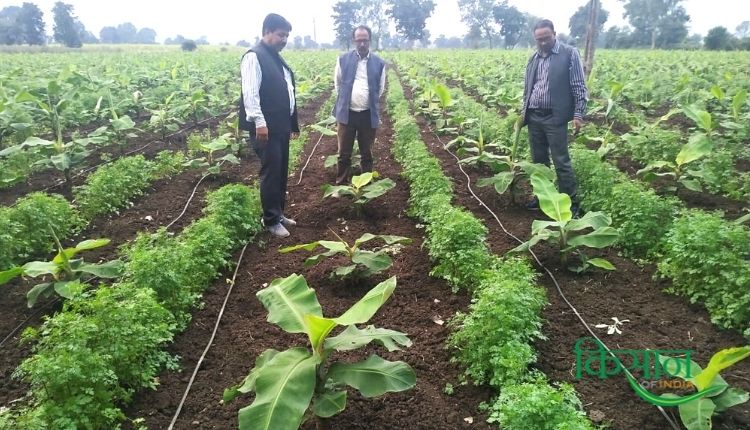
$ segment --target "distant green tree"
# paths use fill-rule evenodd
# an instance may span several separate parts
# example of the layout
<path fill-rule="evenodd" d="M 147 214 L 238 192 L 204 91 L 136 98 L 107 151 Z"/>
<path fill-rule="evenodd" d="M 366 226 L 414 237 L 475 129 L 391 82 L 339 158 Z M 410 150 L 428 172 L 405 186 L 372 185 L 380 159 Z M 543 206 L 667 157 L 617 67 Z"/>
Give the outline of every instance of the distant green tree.
<path fill-rule="evenodd" d="M 307 36 L 304 36 L 303 45 L 304 49 L 314 49 L 318 48 L 318 43 L 314 40 L 309 35 L 305 35 Z"/>
<path fill-rule="evenodd" d="M 405 49 L 413 45 L 412 41 L 407 41 L 402 35 L 398 34 L 392 34 L 389 32 L 387 32 L 382 35 L 381 40 L 381 49 Z"/>
<path fill-rule="evenodd" d="M 174 39 L 170 38 L 167 38 L 164 42 L 165 45 L 180 45 L 186 40 L 183 35 L 178 34 Z M 258 38 L 256 38 L 256 42 L 255 45 L 257 45 Z"/>
<path fill-rule="evenodd" d="M 332 17 L 334 21 L 335 29 L 336 39 L 342 47 L 345 47 L 347 51 L 350 49 L 352 40 L 352 32 L 357 24 L 358 2 L 351 0 L 337 2 L 333 7 L 334 13 Z"/>
<path fill-rule="evenodd" d="M 59 1 L 54 4 L 53 11 L 54 23 L 53 28 L 54 40 L 61 43 L 67 47 L 78 48 L 82 46 L 82 44 L 76 24 L 77 18 L 72 15 L 73 11 L 73 6 Z"/>
<path fill-rule="evenodd" d="M 465 23 L 470 30 L 470 33 L 474 33 L 478 30 L 482 37 L 487 40 L 489 44 L 489 48 L 493 48 L 493 39 L 497 31 L 495 20 L 493 14 L 493 8 L 495 5 L 495 0 L 458 0 L 459 8 L 461 12 L 461 21 Z"/>
<path fill-rule="evenodd" d="M 681 48 L 694 50 L 703 48 L 703 41 L 704 37 L 701 34 L 695 33 L 685 39 L 681 46 Z"/>
<path fill-rule="evenodd" d="M 156 44 L 156 36 L 157 34 L 155 30 L 151 28 L 144 27 L 144 28 L 139 29 L 135 39 L 135 43 L 142 44 Z"/>
<path fill-rule="evenodd" d="M 446 38 L 442 33 L 434 42 L 437 48 L 449 48 L 456 49 L 462 47 L 462 40 L 457 37 Z"/>
<path fill-rule="evenodd" d="M 622 0 L 625 4 L 625 11 L 624 15 L 629 21 L 630 25 L 634 28 L 633 33 L 634 42 L 639 46 L 650 46 L 652 50 L 657 47 L 662 48 L 681 43 L 688 34 L 687 23 L 691 19 L 681 4 L 683 0 Z"/>
<path fill-rule="evenodd" d="M 118 32 L 116 27 L 110 26 L 105 26 L 100 30 L 99 34 L 99 38 L 102 43 L 111 44 L 115 44 L 120 43 L 119 36 Z"/>
<path fill-rule="evenodd" d="M 739 24 L 735 29 L 735 35 L 739 38 L 743 38 L 750 37 L 750 21 L 746 20 Z"/>
<path fill-rule="evenodd" d="M 23 36 L 18 26 L 17 18 L 21 12 L 21 8 L 17 6 L 8 6 L 0 10 L 0 44 L 11 45 L 16 44 L 20 44 L 24 42 Z"/>
<path fill-rule="evenodd" d="M 577 11 L 571 17 L 569 21 L 570 36 L 574 44 L 581 47 L 585 42 L 588 28 L 588 18 L 592 3 L 590 0 L 586 5 L 579 7 Z M 608 18 L 609 12 L 602 8 L 601 7 L 601 2 L 597 15 L 597 35 L 601 36 L 603 33 L 603 27 Z"/>
<path fill-rule="evenodd" d="M 660 30 L 657 36 L 656 42 L 656 46 L 660 48 L 669 48 L 684 44 L 688 34 L 687 22 L 689 22 L 690 18 L 684 8 L 680 7 L 673 13 L 669 15 L 662 20 Z"/>
<path fill-rule="evenodd" d="M 481 29 L 478 26 L 474 25 L 470 27 L 463 40 L 463 44 L 467 47 L 471 49 L 478 49 L 483 38 Z"/>
<path fill-rule="evenodd" d="M 522 31 L 518 44 L 525 47 L 536 47 L 536 42 L 533 36 L 534 32 L 534 26 L 543 18 L 528 13 L 524 13 L 524 15 L 526 22 L 524 31 Z M 556 29 L 557 32 L 557 26 Z"/>
<path fill-rule="evenodd" d="M 84 29 L 83 31 L 79 32 L 79 36 L 82 43 L 83 44 L 95 44 L 99 43 L 99 41 L 93 33 Z"/>
<path fill-rule="evenodd" d="M 99 41 L 94 34 L 87 30 L 84 25 L 80 20 L 76 19 L 75 22 L 76 31 L 78 32 L 80 40 L 84 44 L 92 44 L 99 43 Z"/>
<path fill-rule="evenodd" d="M 45 25 L 42 12 L 36 4 L 24 2 L 16 19 L 18 24 L 18 27 L 22 35 L 24 43 L 31 45 L 42 45 L 46 43 Z"/>
<path fill-rule="evenodd" d="M 704 39 L 704 45 L 707 50 L 729 50 L 733 49 L 733 43 L 732 36 L 726 28 L 722 26 L 717 26 L 709 30 L 708 33 Z"/>
<path fill-rule="evenodd" d="M 429 30 L 425 29 L 424 29 L 422 33 L 422 37 L 419 40 L 421 44 L 425 47 L 430 45 L 431 38 L 432 36 Z"/>
<path fill-rule="evenodd" d="M 138 30 L 133 24 L 129 22 L 118 24 L 117 28 L 117 32 L 120 43 L 131 44 L 136 43 L 136 39 Z"/>
<path fill-rule="evenodd" d="M 526 30 L 526 19 L 523 13 L 518 10 L 515 6 L 509 6 L 506 0 L 501 3 L 493 7 L 493 16 L 495 21 L 500 27 L 499 34 L 504 37 L 505 49 L 513 49 L 517 44 L 523 34 Z"/>
<path fill-rule="evenodd" d="M 387 0 L 358 0 L 358 7 L 357 20 L 358 24 L 364 23 L 370 27 L 372 31 L 371 49 L 376 50 L 382 49 L 381 41 L 381 37 L 388 33 L 389 22 L 389 18 L 386 12 L 386 4 Z M 350 30 L 350 39 L 352 34 L 353 27 Z"/>
<path fill-rule="evenodd" d="M 632 47 L 632 36 L 628 27 L 611 26 L 603 35 L 604 39 L 604 47 L 608 49 L 623 49 Z"/>
<path fill-rule="evenodd" d="M 389 0 L 389 7 L 386 13 L 395 21 L 396 27 L 396 31 L 405 39 L 411 42 L 424 39 L 426 21 L 433 13 L 436 3 L 432 0 Z"/>

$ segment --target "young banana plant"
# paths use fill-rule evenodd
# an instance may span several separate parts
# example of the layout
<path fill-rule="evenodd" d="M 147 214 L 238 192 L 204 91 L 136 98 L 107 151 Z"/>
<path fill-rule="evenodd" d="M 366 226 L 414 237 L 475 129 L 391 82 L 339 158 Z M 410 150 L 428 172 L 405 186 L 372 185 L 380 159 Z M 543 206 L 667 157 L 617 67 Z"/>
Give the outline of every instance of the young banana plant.
<path fill-rule="evenodd" d="M 504 194 L 510 189 L 513 202 L 517 202 L 517 197 L 520 193 L 518 189 L 518 184 L 523 177 L 530 177 L 535 174 L 541 175 L 552 181 L 555 177 L 554 173 L 549 167 L 542 164 L 537 164 L 522 160 L 518 160 L 518 146 L 520 138 L 520 131 L 523 118 L 519 116 L 514 125 L 513 146 L 509 155 L 495 156 L 494 161 L 496 170 L 500 171 L 493 176 L 486 178 L 482 178 L 478 180 L 477 185 L 481 187 L 492 185 L 499 194 Z"/>
<path fill-rule="evenodd" d="M 389 392 L 410 390 L 416 383 L 415 373 L 407 363 L 400 361 L 390 362 L 374 354 L 362 362 L 331 361 L 334 354 L 358 349 L 374 341 L 391 351 L 410 346 L 411 342 L 405 334 L 397 331 L 368 326 L 360 330 L 356 325 L 366 323 L 390 297 L 396 286 L 395 276 L 376 286 L 343 314 L 335 318 L 324 317 L 315 292 L 301 275 L 293 274 L 285 278 L 278 278 L 256 295 L 268 312 L 268 321 L 277 324 L 288 333 L 306 333 L 310 347 L 296 347 L 281 351 L 268 349 L 256 358 L 255 366 L 241 383 L 224 391 L 224 401 L 229 402 L 242 393 L 255 392 L 254 402 L 238 412 L 240 430 L 296 430 L 306 420 L 314 417 L 320 422 L 341 412 L 346 408 L 347 385 L 356 389 L 365 397 L 377 397 Z M 338 335 L 330 336 L 337 327 L 346 327 Z"/>
<path fill-rule="evenodd" d="M 702 131 L 695 132 L 690 137 L 688 143 L 684 145 L 676 157 L 674 162 L 670 161 L 655 161 L 636 173 L 643 176 L 644 180 L 651 181 L 659 177 L 669 177 L 681 184 L 687 189 L 698 192 L 702 192 L 701 179 L 703 173 L 699 170 L 687 170 L 687 165 L 706 156 L 712 152 L 714 147 L 711 137 L 716 125 L 710 113 L 693 106 L 686 106 L 681 109 L 685 115 L 694 120 L 696 124 Z M 666 188 L 671 191 L 677 191 L 676 185 Z"/>
<path fill-rule="evenodd" d="M 384 194 L 391 189 L 395 187 L 395 182 L 388 178 L 376 180 L 379 176 L 378 172 L 375 171 L 371 172 L 367 172 L 357 176 L 352 176 L 351 185 L 337 185 L 335 186 L 327 184 L 323 186 L 324 193 L 323 198 L 332 197 L 340 197 L 344 196 L 352 198 L 354 203 L 361 206 L 374 199 Z"/>
<path fill-rule="evenodd" d="M 99 248 L 110 243 L 110 239 L 102 239 L 86 240 L 79 243 L 74 247 L 64 249 L 55 234 L 55 238 L 59 251 L 52 261 L 33 261 L 18 267 L 14 267 L 0 273 L 0 286 L 19 276 L 37 277 L 51 275 L 52 280 L 38 284 L 31 289 L 27 294 L 28 307 L 33 307 L 40 297 L 49 297 L 53 292 L 64 298 L 69 299 L 82 292 L 87 286 L 83 278 L 88 275 L 104 278 L 115 278 L 121 275 L 123 264 L 121 260 L 115 260 L 98 264 L 87 263 L 81 258 L 73 258 L 80 252 Z"/>
<path fill-rule="evenodd" d="M 558 244 L 562 263 L 567 264 L 570 251 L 577 251 L 582 257 L 584 264 L 592 265 L 607 270 L 614 270 L 614 266 L 608 261 L 602 258 L 587 258 L 579 248 L 585 247 L 594 248 L 602 248 L 612 245 L 619 236 L 619 232 L 611 226 L 611 218 L 602 212 L 589 212 L 579 219 L 574 219 L 571 210 L 571 199 L 567 194 L 557 192 L 553 183 L 543 176 L 535 174 L 530 177 L 534 192 L 539 200 L 540 209 L 553 221 L 535 220 L 532 224 L 532 237 L 526 242 L 513 249 L 512 252 L 525 252 L 541 241 L 548 241 Z M 578 267 L 573 266 L 568 269 L 575 271 L 583 271 Z"/>
<path fill-rule="evenodd" d="M 222 165 L 226 162 L 233 164 L 240 164 L 239 159 L 233 153 L 228 153 L 220 157 L 216 157 L 216 153 L 227 149 L 231 149 L 231 133 L 227 133 L 207 143 L 200 143 L 198 146 L 200 150 L 206 153 L 206 155 L 189 161 L 184 164 L 187 167 L 193 168 L 200 167 L 207 167 L 206 174 L 219 174 Z"/>
<path fill-rule="evenodd" d="M 469 156 L 459 160 L 460 163 L 468 165 L 475 165 L 484 164 L 489 166 L 494 171 L 502 170 L 502 165 L 506 163 L 509 157 L 495 153 L 492 149 L 497 150 L 507 151 L 507 148 L 500 144 L 495 142 L 486 142 L 483 130 L 483 120 L 481 117 L 479 121 L 478 133 L 475 139 L 465 134 L 461 135 L 450 141 L 445 145 L 446 149 L 457 146 L 456 153 L 459 157 L 463 157 L 468 154 Z"/>
<path fill-rule="evenodd" d="M 750 397 L 747 391 L 730 386 L 720 375 L 721 371 L 750 356 L 750 346 L 724 349 L 714 354 L 704 370 L 698 364 L 691 360 L 689 365 L 683 367 L 682 363 L 686 359 L 677 359 L 672 357 L 660 355 L 658 356 L 661 366 L 670 374 L 692 383 L 698 391 L 713 390 L 705 396 L 679 405 L 678 408 L 682 422 L 688 430 L 710 430 L 712 426 L 712 416 L 724 411 L 731 407 L 747 402 Z M 679 398 L 673 394 L 662 394 L 661 398 Z"/>
<path fill-rule="evenodd" d="M 304 263 L 305 267 L 316 265 L 324 259 L 341 254 L 345 255 L 353 264 L 336 268 L 330 276 L 346 277 L 352 275 L 359 275 L 367 277 L 386 270 L 392 266 L 392 260 L 387 253 L 395 252 L 398 246 L 411 243 L 411 239 L 405 237 L 390 235 L 374 235 L 367 232 L 350 245 L 334 232 L 333 233 L 339 241 L 328 241 L 324 240 L 291 246 L 280 249 L 280 253 L 287 253 L 299 250 L 312 251 L 320 246 L 328 251 L 307 258 Z M 387 245 L 375 250 L 367 250 L 361 249 L 361 245 L 376 238 L 382 240 Z"/>

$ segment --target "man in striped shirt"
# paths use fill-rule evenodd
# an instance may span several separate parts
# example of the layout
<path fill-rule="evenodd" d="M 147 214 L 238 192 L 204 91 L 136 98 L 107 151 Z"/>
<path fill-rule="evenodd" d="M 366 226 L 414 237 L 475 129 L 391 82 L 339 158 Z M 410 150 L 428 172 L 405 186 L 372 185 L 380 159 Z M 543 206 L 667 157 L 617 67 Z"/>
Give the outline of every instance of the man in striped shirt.
<path fill-rule="evenodd" d="M 533 162 L 550 166 L 550 153 L 556 170 L 560 192 L 568 194 L 573 202 L 571 209 L 574 215 L 578 213 L 577 186 L 568 149 L 567 123 L 573 120 L 574 134 L 577 134 L 582 126 L 588 97 L 581 60 L 577 49 L 556 40 L 553 22 L 544 18 L 534 26 L 534 37 L 537 43 L 537 50 L 529 59 L 526 69 L 522 113 L 524 124 L 529 126 L 529 139 Z M 538 198 L 535 199 L 526 206 L 534 211 L 539 208 Z"/>

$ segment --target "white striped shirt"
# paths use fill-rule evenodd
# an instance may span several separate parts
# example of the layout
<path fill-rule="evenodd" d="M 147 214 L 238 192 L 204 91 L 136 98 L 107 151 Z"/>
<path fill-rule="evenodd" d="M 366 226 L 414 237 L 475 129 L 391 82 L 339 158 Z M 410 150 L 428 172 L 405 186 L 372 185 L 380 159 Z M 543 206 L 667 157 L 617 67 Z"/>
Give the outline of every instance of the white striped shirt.
<path fill-rule="evenodd" d="M 262 79 L 262 71 L 255 52 L 248 52 L 243 58 L 241 64 L 242 93 L 246 114 L 246 121 L 255 123 L 256 128 L 266 127 L 266 122 L 261 109 L 259 92 Z M 283 67 L 290 103 L 290 116 L 294 113 L 295 101 L 293 84 L 290 71 L 285 67 Z"/>
<path fill-rule="evenodd" d="M 368 53 L 363 59 L 359 54 L 359 52 L 355 50 L 359 60 L 357 64 L 357 68 L 351 96 L 349 109 L 356 112 L 361 112 L 369 109 L 369 88 L 368 81 L 367 64 L 370 54 Z M 342 80 L 342 72 L 340 62 L 337 59 L 334 74 L 334 88 L 337 93 Z M 386 77 L 385 67 L 381 75 L 379 93 L 378 97 L 382 97 L 385 89 Z"/>
<path fill-rule="evenodd" d="M 538 60 L 537 63 L 536 80 L 533 84 L 532 90 L 529 98 L 528 107 L 532 109 L 551 109 L 551 98 L 549 88 L 549 67 L 552 54 L 558 54 L 560 49 L 559 42 L 555 40 L 555 44 L 548 55 L 544 57 L 537 53 Z M 583 69 L 579 54 L 577 50 L 572 48 L 569 67 L 571 91 L 575 102 L 574 111 L 574 118 L 578 119 L 582 119 L 585 112 L 588 96 L 586 88 Z"/>

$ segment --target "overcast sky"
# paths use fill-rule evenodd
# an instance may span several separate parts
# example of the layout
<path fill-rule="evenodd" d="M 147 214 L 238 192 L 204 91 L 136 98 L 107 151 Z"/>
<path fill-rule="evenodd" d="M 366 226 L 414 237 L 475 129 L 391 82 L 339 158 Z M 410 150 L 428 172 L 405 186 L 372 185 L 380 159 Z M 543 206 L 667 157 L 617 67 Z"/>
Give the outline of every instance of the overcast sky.
<path fill-rule="evenodd" d="M 74 6 L 74 12 L 88 29 L 98 38 L 101 27 L 130 22 L 138 28 L 149 27 L 157 31 L 157 42 L 180 34 L 187 38 L 207 37 L 210 42 L 215 44 L 225 42 L 233 44 L 242 39 L 252 41 L 261 34 L 261 24 L 265 15 L 272 12 L 281 14 L 290 21 L 293 27 L 292 36 L 316 35 L 318 43 L 332 42 L 334 38 L 332 11 L 335 0 L 214 0 L 203 2 L 164 0 L 137 0 L 115 1 L 91 0 L 66 0 Z M 721 25 L 734 32 L 736 26 L 744 20 L 750 20 L 750 0 L 684 0 L 683 4 L 691 18 L 689 24 L 690 32 L 705 35 L 710 28 Z M 568 32 L 567 26 L 570 16 L 588 0 L 508 0 L 520 10 L 554 21 L 558 32 Z M 433 40 L 441 34 L 451 37 L 466 34 L 466 28 L 461 22 L 457 0 L 435 0 L 437 5 L 433 14 L 427 21 L 427 28 L 430 32 Z M 624 25 L 622 2 L 617 0 L 602 0 L 603 8 L 611 13 L 604 28 L 614 25 Z M 52 33 L 52 8 L 56 0 L 26 0 L 37 4 L 44 11 L 48 34 Z M 0 6 L 21 5 L 23 1 L 0 0 Z"/>

